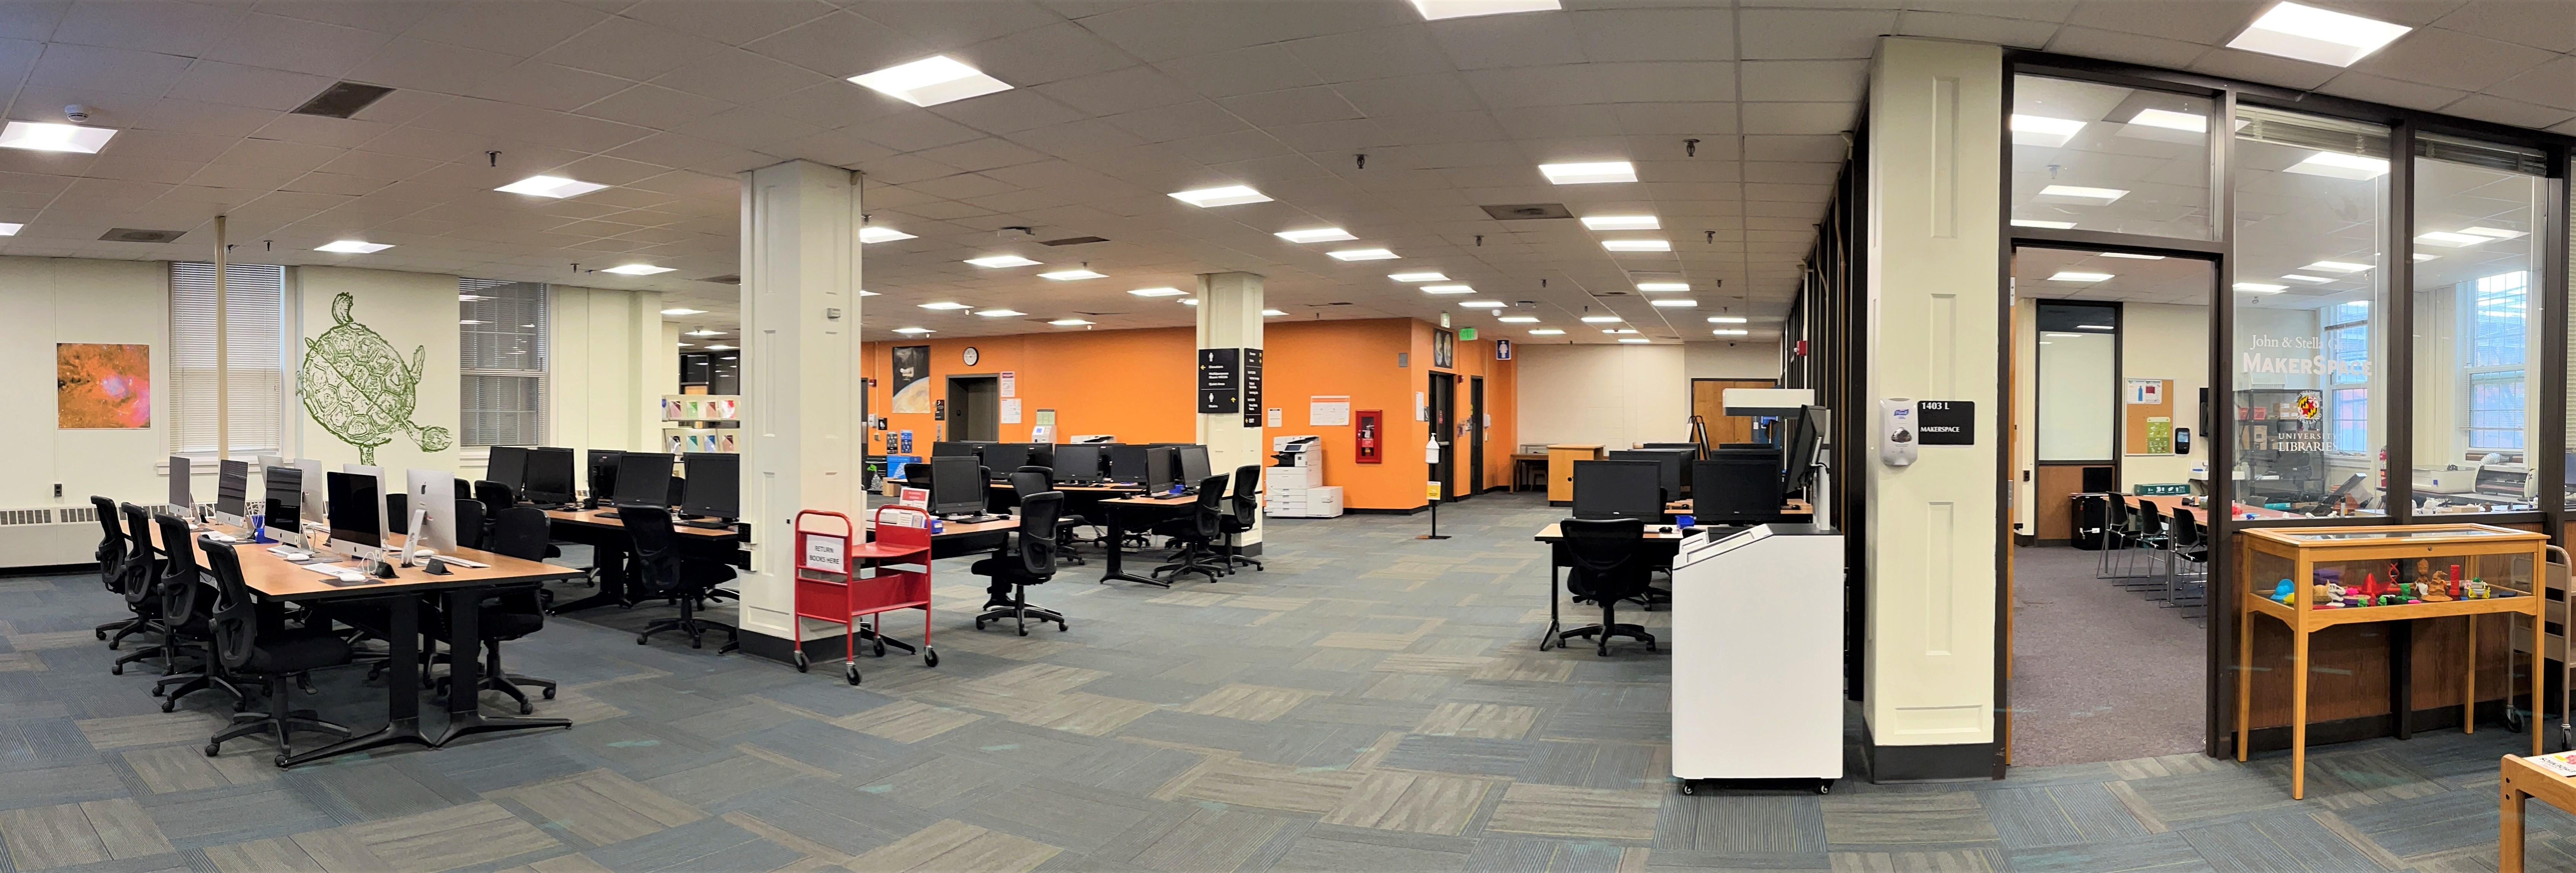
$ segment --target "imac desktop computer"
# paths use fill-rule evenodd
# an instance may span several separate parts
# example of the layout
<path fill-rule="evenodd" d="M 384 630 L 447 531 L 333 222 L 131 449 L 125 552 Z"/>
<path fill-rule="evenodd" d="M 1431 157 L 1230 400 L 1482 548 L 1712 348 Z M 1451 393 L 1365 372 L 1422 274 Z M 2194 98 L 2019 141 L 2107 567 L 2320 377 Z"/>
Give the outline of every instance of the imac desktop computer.
<path fill-rule="evenodd" d="M 249 468 L 248 462 L 239 460 L 224 460 L 219 462 L 218 494 L 214 509 L 214 518 L 218 523 L 239 528 L 246 524 Z"/>
<path fill-rule="evenodd" d="M 327 548 L 353 560 L 371 562 L 381 560 L 384 535 L 379 477 L 360 473 L 333 472 L 327 474 L 328 504 L 326 511 L 328 534 Z"/>
<path fill-rule="evenodd" d="M 188 520 L 193 528 L 196 521 L 196 513 L 193 498 L 190 459 L 180 455 L 168 456 L 168 489 L 166 513 Z"/>
<path fill-rule="evenodd" d="M 305 499 L 301 468 L 276 464 L 264 470 L 264 504 L 263 535 L 282 544 L 282 548 L 270 549 L 273 553 L 305 548 L 305 542 L 301 525 Z"/>

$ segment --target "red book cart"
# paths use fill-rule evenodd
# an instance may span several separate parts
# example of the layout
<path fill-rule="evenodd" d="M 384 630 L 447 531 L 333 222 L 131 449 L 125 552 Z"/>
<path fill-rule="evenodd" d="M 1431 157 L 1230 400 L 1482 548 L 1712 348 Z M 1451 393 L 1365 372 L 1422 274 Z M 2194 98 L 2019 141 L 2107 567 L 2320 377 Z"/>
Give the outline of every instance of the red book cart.
<path fill-rule="evenodd" d="M 872 517 L 874 541 L 862 541 L 852 519 L 840 512 L 801 510 L 794 520 L 796 566 L 794 608 L 796 617 L 844 625 L 844 674 L 851 685 L 861 682 L 855 658 L 860 616 L 871 617 L 870 626 L 881 627 L 880 613 L 914 607 L 924 612 L 923 653 L 925 665 L 935 667 L 939 659 L 931 643 L 931 530 L 921 525 L 927 518 L 917 510 L 899 506 L 880 507 Z M 800 645 L 793 658 L 799 672 L 807 671 L 809 662 Z M 876 571 L 864 579 L 856 574 L 863 567 Z"/>

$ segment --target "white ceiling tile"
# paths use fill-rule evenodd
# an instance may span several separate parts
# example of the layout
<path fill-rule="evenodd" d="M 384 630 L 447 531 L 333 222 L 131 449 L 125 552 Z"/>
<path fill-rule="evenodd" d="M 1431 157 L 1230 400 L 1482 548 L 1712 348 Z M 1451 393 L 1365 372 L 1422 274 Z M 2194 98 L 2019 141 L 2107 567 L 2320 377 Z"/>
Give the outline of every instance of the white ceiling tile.
<path fill-rule="evenodd" d="M 1031 89 L 1016 89 L 967 100 L 938 105 L 929 109 L 932 113 L 989 133 L 1009 133 L 1073 121 L 1088 117 L 1084 113 Z"/>
<path fill-rule="evenodd" d="M 56 42 L 128 49 L 169 55 L 198 56 L 245 12 L 241 4 L 118 2 L 114 0 L 81 0 L 62 15 L 51 37 Z"/>
<path fill-rule="evenodd" d="M 263 127 L 280 114 L 274 111 L 174 99 L 162 99 L 131 107 L 111 107 L 111 117 L 127 120 L 136 128 L 237 137 L 246 136 Z M 58 107 L 73 100 L 47 99 L 35 105 Z M 35 92 L 33 88 L 21 92 L 21 101 L 25 100 Z"/>
<path fill-rule="evenodd" d="M 725 50 L 726 46 L 712 40 L 626 18 L 611 17 L 543 51 L 537 57 L 548 62 L 643 82 Z"/>
<path fill-rule="evenodd" d="M 184 57 L 123 49 L 52 43 L 45 46 L 26 82 L 33 86 L 116 92 L 129 95 L 160 96 L 167 92 L 188 67 L 190 60 Z"/>
<path fill-rule="evenodd" d="M 1159 62 L 1155 65 L 1179 80 L 1188 82 L 1197 93 L 1210 97 L 1223 97 L 1283 90 L 1323 84 L 1325 80 L 1309 70 L 1288 48 L 1277 43 L 1203 55 L 1198 55 Z"/>
<path fill-rule="evenodd" d="M 1451 71 L 1413 76 L 1338 83 L 1333 87 L 1345 100 L 1365 114 L 1374 117 L 1385 117 L 1480 110 L 1485 105 L 1459 74 Z"/>
<path fill-rule="evenodd" d="M 2209 46 L 2179 41 L 2090 28 L 2070 26 L 2061 29 L 2047 47 L 2050 52 L 2171 68 L 2183 68 L 2210 50 Z"/>
<path fill-rule="evenodd" d="M 2576 115 L 2576 110 L 2543 106 L 2479 94 L 2471 94 L 2441 109 L 2443 113 L 2530 129 L 2543 129 L 2561 123 Z"/>
<path fill-rule="evenodd" d="M 1698 135 L 1727 135 L 1739 132 L 1739 105 L 1731 102 L 1699 102 L 1695 103 L 1650 103 L 1624 104 L 1609 108 L 1619 129 L 1630 134 Z"/>
<path fill-rule="evenodd" d="M 1109 116 L 1108 121 L 1150 143 L 1156 143 L 1241 130 L 1248 127 L 1243 121 L 1211 102 L 1199 101 Z"/>
<path fill-rule="evenodd" d="M 834 166 L 863 168 L 872 162 L 894 156 L 894 151 L 882 145 L 867 140 L 851 129 L 820 132 L 804 138 L 763 146 L 761 152 L 783 158 L 803 159 Z"/>
<path fill-rule="evenodd" d="M 838 127 L 856 125 L 878 128 L 894 124 L 893 117 L 919 113 L 920 109 L 902 101 L 845 81 L 829 81 L 761 102 L 753 107 L 772 113 Z M 980 103 L 998 94 L 944 104 L 938 108 L 953 110 L 957 107 Z"/>
<path fill-rule="evenodd" d="M 1115 114 L 1200 100 L 1199 92 L 1180 85 L 1169 76 L 1151 66 L 1137 65 L 1058 81 L 1036 87 L 1036 92 L 1072 108 L 1096 116 Z"/>
<path fill-rule="evenodd" d="M 1015 87 L 1026 87 L 1133 66 L 1139 60 L 1080 26 L 1064 23 L 1026 31 L 974 44 L 949 54 Z"/>
<path fill-rule="evenodd" d="M 765 166 L 776 162 L 773 158 L 754 152 L 679 134 L 663 133 L 651 135 L 609 150 L 605 154 L 660 166 L 694 169 L 712 168 L 712 172 L 727 174 Z"/>
<path fill-rule="evenodd" d="M 1745 132 L 1751 134 L 1813 135 L 1838 133 L 1849 130 L 1856 114 L 1856 106 L 1844 103 L 1748 103 L 1743 105 L 1743 121 Z"/>
<path fill-rule="evenodd" d="M 972 140 L 985 135 L 973 129 L 918 108 L 888 116 L 879 123 L 873 123 L 856 129 L 862 136 L 900 152 L 910 152 Z"/>
<path fill-rule="evenodd" d="M 461 95 L 559 111 L 569 111 L 628 89 L 633 85 L 627 80 L 532 59 L 522 62 L 487 79 L 459 89 Z"/>
<path fill-rule="evenodd" d="M 2560 0 L 2479 0 L 2465 5 L 2435 22 L 2433 26 L 2564 53 L 2576 53 L 2576 15 L 2570 15 L 2566 4 Z"/>
<path fill-rule="evenodd" d="M 1742 82 L 1742 99 L 1749 101 L 1842 101 L 1857 102 L 1865 88 L 1869 64 L 1865 61 L 1749 61 L 1737 65 Z"/>
<path fill-rule="evenodd" d="M 837 8 L 817 0 L 768 0 L 764 2 L 699 2 L 695 0 L 645 0 L 622 9 L 620 15 L 680 32 L 688 33 L 736 46 L 744 45 L 833 13 Z"/>
<path fill-rule="evenodd" d="M 1595 77 L 1596 64 L 1567 64 L 1558 66 L 1487 69 L 1465 72 L 1464 77 L 1469 86 L 1486 105 L 1497 109 L 1545 106 L 1566 106 L 1593 103 L 1605 91 Z"/>
<path fill-rule="evenodd" d="M 978 172 L 1048 160 L 1046 155 L 1011 143 L 1003 139 L 987 137 L 956 144 L 923 150 L 917 153 L 921 157 L 967 171 Z"/>
<path fill-rule="evenodd" d="M 801 139 L 822 132 L 821 128 L 802 120 L 745 107 L 730 110 L 673 127 L 673 132 L 748 149 L 758 150 L 765 146 Z"/>
<path fill-rule="evenodd" d="M 2349 67 L 2352 71 L 2462 90 L 2476 91 L 2534 69 L 2555 56 L 2546 50 L 2438 28 L 2417 29 Z"/>
<path fill-rule="evenodd" d="M 2576 56 L 2561 56 L 2518 76 L 2485 89 L 2484 93 L 2500 98 L 2561 108 L 2576 109 Z"/>
<path fill-rule="evenodd" d="M 1722 8 L 1696 9 L 1626 9 L 1577 11 L 1567 15 L 1579 35 L 1582 53 L 1591 61 L 1721 61 L 1734 59 L 1734 10 Z"/>
<path fill-rule="evenodd" d="M 2467 92 L 2416 83 L 2389 79 L 2358 72 L 2344 72 L 2318 88 L 2321 92 L 2337 96 L 2429 111 L 2454 102 Z"/>
<path fill-rule="evenodd" d="M 2433 24 L 2468 5 L 2468 0 L 2313 0 L 2318 7 L 2411 27 L 2420 27 Z"/>
<path fill-rule="evenodd" d="M 1429 28 L 1421 23 L 1313 37 L 1286 42 L 1285 46 L 1310 72 L 1324 82 L 1331 83 L 1450 73 L 1452 69 L 1440 46 L 1431 39 Z"/>
<path fill-rule="evenodd" d="M 1264 130 L 1244 130 L 1228 133 L 1173 141 L 1165 144 L 1166 148 L 1200 164 L 1215 166 L 1250 160 L 1290 156 L 1298 153 Z"/>
<path fill-rule="evenodd" d="M 849 12 L 835 12 L 748 44 L 749 50 L 828 76 L 846 78 L 939 54 L 902 32 Z"/>
<path fill-rule="evenodd" d="M 515 56 L 417 40 L 398 38 L 387 43 L 373 55 L 350 70 L 347 75 L 352 80 L 400 89 L 411 89 L 456 94 L 475 87 L 519 63 L 521 59 Z"/>
<path fill-rule="evenodd" d="M 48 0 L 48 2 L 0 3 L 0 38 L 35 40 L 49 39 L 72 4 L 68 0 Z"/>
<path fill-rule="evenodd" d="M 402 34 L 409 38 L 525 57 L 533 56 L 606 20 L 610 16 L 596 10 L 558 0 L 515 0 L 505 3 L 477 3 L 447 4 Z"/>
<path fill-rule="evenodd" d="M 2044 47 L 2059 28 L 2055 22 L 1993 16 L 1914 10 L 1900 14 L 1895 32 L 1901 35 L 1984 43 L 2026 48 Z"/>
<path fill-rule="evenodd" d="M 1752 136 L 1744 138 L 1744 156 L 1751 161 L 1776 161 L 1841 162 L 1851 154 L 1850 142 L 1841 136 L 1817 135 L 1800 136 Z M 1708 146 L 1703 143 L 1702 148 L 1704 154 Z"/>
<path fill-rule="evenodd" d="M 200 57 L 206 59 L 336 77 L 346 73 L 393 39 L 392 35 L 331 24 L 253 13 L 242 15 Z"/>
<path fill-rule="evenodd" d="M 2056 23 L 2065 21 L 2073 12 L 2077 5 L 2076 0 L 1909 0 L 1906 9 L 1936 13 L 2020 19 Z"/>
<path fill-rule="evenodd" d="M 2260 14 L 2266 4 L 2258 0 L 2195 0 L 2189 3 L 2133 2 L 2126 0 L 2085 0 L 2066 21 L 2068 25 L 2210 45 L 2222 44 L 2241 32 Z"/>
<path fill-rule="evenodd" d="M 1141 145 L 1144 140 L 1108 121 L 1099 119 L 1086 119 L 1011 133 L 1007 138 L 1036 150 L 1060 157 L 1092 154 Z"/>
<path fill-rule="evenodd" d="M 1255 126 L 1291 125 L 1355 119 L 1361 117 L 1361 113 L 1331 88 L 1318 85 L 1308 87 L 1223 98 L 1215 101 L 1226 110 Z"/>
<path fill-rule="evenodd" d="M 1498 15 L 1441 20 L 1427 25 L 1432 37 L 1458 70 L 1469 70 L 1575 64 L 1586 60 L 1570 15 L 1554 14 Z"/>
<path fill-rule="evenodd" d="M 1874 55 L 1877 37 L 1894 32 L 1897 13 L 1891 10 L 1812 10 L 1746 9 L 1739 13 L 1740 39 L 1744 59 L 1868 59 Z"/>
<path fill-rule="evenodd" d="M 2307 90 L 2315 88 L 2344 71 L 2332 66 L 2228 48 L 2222 48 L 2204 55 L 2190 66 L 2190 70 L 2223 77 Z"/>
<path fill-rule="evenodd" d="M 1165 3 L 1127 8 L 1081 18 L 1082 27 L 1101 35 L 1142 60 L 1153 61 L 1336 33 L 1346 33 L 1419 22 L 1418 14 L 1409 5 L 1392 3 L 1342 3 L 1312 4 L 1269 2 L 1233 2 L 1229 3 Z"/>
<path fill-rule="evenodd" d="M 829 84 L 857 87 L 826 76 L 745 50 L 728 48 L 679 67 L 652 79 L 649 83 L 737 105 L 752 106 L 808 88 Z M 815 123 L 825 127 L 838 126 L 816 118 Z"/>
<path fill-rule="evenodd" d="M 443 4 L 426 0 L 378 0 L 374 2 L 352 3 L 341 0 L 257 0 L 253 12 L 322 22 L 390 34 L 399 34 L 440 10 Z"/>
<path fill-rule="evenodd" d="M 574 111 L 578 114 L 653 129 L 668 129 L 724 111 L 732 107 L 725 102 L 652 85 L 635 85 L 584 105 Z"/>

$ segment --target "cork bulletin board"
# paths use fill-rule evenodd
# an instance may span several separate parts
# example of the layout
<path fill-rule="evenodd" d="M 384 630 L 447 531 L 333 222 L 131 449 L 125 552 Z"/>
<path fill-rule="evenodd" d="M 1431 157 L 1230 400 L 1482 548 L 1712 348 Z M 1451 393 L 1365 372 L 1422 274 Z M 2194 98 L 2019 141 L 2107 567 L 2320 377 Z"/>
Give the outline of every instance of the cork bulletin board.
<path fill-rule="evenodd" d="M 2173 455 L 2173 429 L 2177 424 L 2174 412 L 2172 379 L 2124 379 L 2121 404 L 2123 423 L 2121 449 L 2125 455 Z"/>

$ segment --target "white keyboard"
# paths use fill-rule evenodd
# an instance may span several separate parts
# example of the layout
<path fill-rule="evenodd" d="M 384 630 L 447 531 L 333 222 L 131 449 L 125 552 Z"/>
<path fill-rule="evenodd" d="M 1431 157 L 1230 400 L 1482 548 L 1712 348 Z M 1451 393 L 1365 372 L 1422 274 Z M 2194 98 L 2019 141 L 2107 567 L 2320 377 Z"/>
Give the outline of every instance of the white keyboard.
<path fill-rule="evenodd" d="M 221 543 L 234 543 L 239 542 L 238 538 L 231 535 L 218 532 L 209 532 L 204 534 L 205 538 Z"/>
<path fill-rule="evenodd" d="M 365 574 L 353 569 L 327 564 L 309 564 L 303 565 L 305 569 L 327 576 L 333 577 L 343 582 L 355 582 L 362 581 L 367 578 Z"/>
<path fill-rule="evenodd" d="M 312 559 L 312 555 L 308 553 L 294 550 L 284 546 L 273 546 L 266 550 L 271 554 L 289 561 L 303 561 Z"/>

